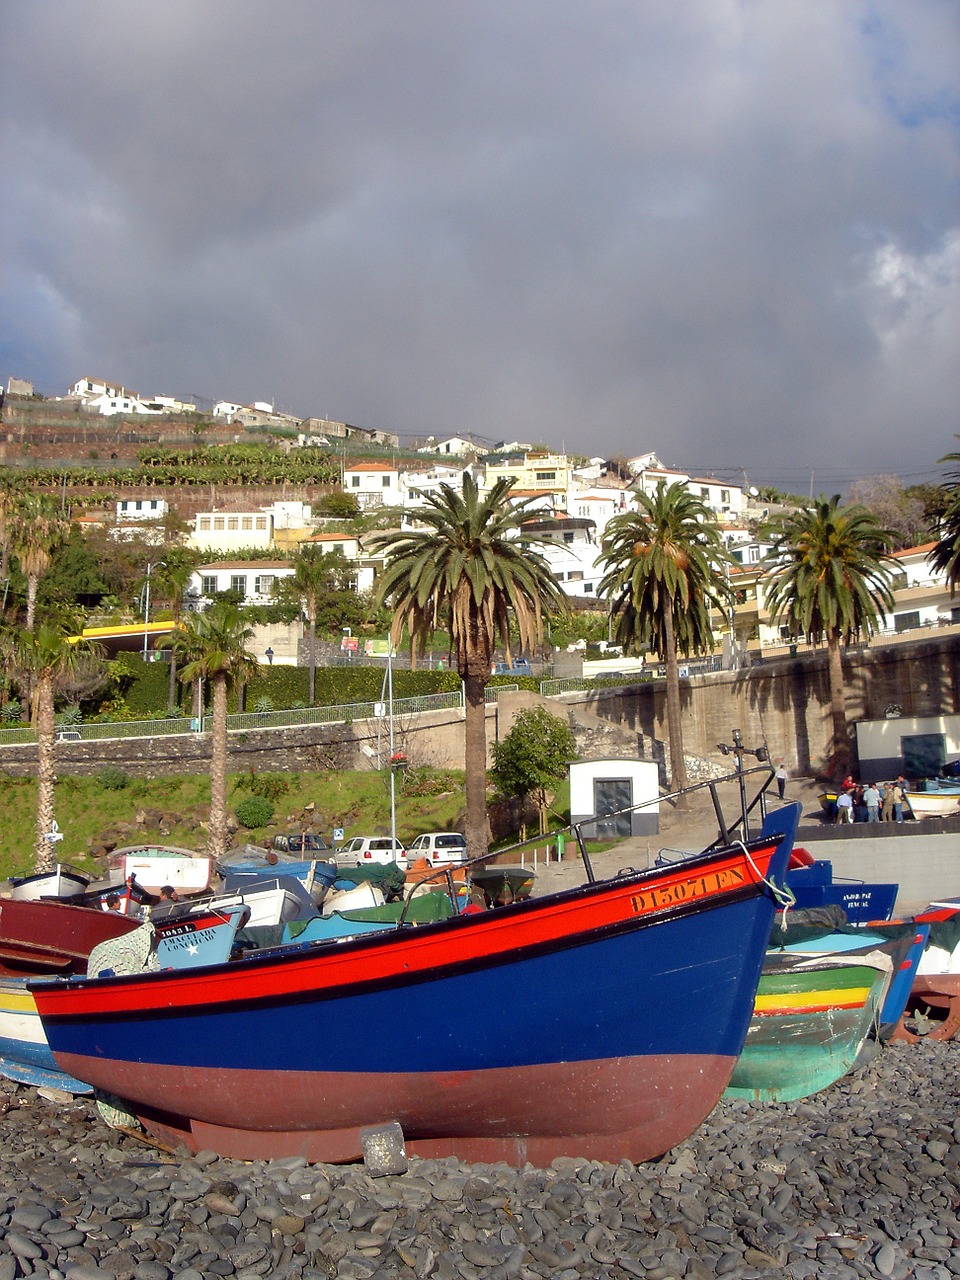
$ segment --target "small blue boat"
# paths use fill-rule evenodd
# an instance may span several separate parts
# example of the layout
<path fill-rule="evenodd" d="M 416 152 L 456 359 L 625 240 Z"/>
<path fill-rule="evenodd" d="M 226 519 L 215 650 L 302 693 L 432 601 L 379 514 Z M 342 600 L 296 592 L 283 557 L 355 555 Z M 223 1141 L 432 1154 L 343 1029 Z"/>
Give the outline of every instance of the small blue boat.
<path fill-rule="evenodd" d="M 900 885 L 894 883 L 874 883 L 834 877 L 832 861 L 826 860 L 813 860 L 807 865 L 792 865 L 787 874 L 787 886 L 795 897 L 797 909 L 806 910 L 830 906 L 840 906 L 851 925 L 891 919 Z"/>

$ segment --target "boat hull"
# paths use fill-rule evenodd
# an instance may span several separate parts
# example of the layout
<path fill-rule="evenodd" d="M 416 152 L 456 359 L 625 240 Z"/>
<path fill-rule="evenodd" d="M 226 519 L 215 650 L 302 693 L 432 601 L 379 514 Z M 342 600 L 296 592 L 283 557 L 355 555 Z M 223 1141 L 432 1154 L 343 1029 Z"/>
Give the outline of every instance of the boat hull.
<path fill-rule="evenodd" d="M 864 1041 L 879 1020 L 879 1009 L 891 978 L 892 964 L 886 955 L 877 963 L 866 963 L 866 958 L 812 960 L 777 953 L 764 967 L 746 1042 L 726 1092 L 728 1097 L 764 1101 L 787 1101 L 802 1098 L 825 1089 L 851 1070 Z"/>
<path fill-rule="evenodd" d="M 88 956 L 93 948 L 106 940 L 122 936 L 135 928 L 138 922 L 117 913 L 70 905 L 59 902 L 9 899 L 0 901 L 0 973 L 37 976 L 46 973 L 85 973 Z"/>
<path fill-rule="evenodd" d="M 912 791 L 905 792 L 905 798 L 916 819 L 930 817 L 947 817 L 960 815 L 960 786 L 950 790 Z"/>
<path fill-rule="evenodd" d="M 761 874 L 782 878 L 790 842 L 777 835 L 747 846 L 705 854 L 666 869 L 642 872 L 490 911 L 332 944 L 280 949 L 214 969 L 97 981 L 33 984 L 57 1062 L 63 1069 L 128 1100 L 151 1130 L 244 1159 L 296 1154 L 327 1161 L 358 1158 L 362 1128 L 399 1120 L 411 1150 L 466 1158 L 546 1162 L 562 1154 L 609 1160 L 653 1158 L 687 1136 L 711 1110 L 724 1089 L 746 1036 L 775 903 Z"/>
<path fill-rule="evenodd" d="M 25 979 L 12 977 L 0 977 L 0 1075 L 16 1082 L 39 1087 L 53 1087 L 77 1094 L 88 1094 L 92 1092 L 91 1086 L 64 1073 L 56 1064 L 45 1036 L 34 998 L 27 989 Z"/>
<path fill-rule="evenodd" d="M 787 883 L 796 900 L 796 910 L 808 910 L 832 906 L 841 907 L 851 925 L 889 919 L 893 912 L 900 886 L 895 883 L 870 883 L 835 880 L 831 862 L 824 860 L 818 860 L 810 865 L 789 869 L 787 876 Z"/>
<path fill-rule="evenodd" d="M 63 867 L 58 866 L 53 871 L 40 873 L 11 881 L 11 898 L 20 901 L 38 901 L 44 898 L 61 898 L 83 892 L 89 883 L 90 877 L 80 872 L 73 872 Z"/>

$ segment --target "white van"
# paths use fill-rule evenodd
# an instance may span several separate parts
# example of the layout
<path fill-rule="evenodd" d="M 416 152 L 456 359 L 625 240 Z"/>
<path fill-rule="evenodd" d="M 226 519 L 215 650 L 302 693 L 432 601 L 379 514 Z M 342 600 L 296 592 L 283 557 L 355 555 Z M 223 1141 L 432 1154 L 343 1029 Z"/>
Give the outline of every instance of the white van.
<path fill-rule="evenodd" d="M 467 851 L 465 838 L 461 833 L 441 832 L 420 834 L 407 848 L 408 862 L 412 865 L 418 858 L 424 858 L 431 866 L 444 865 L 459 865 L 466 861 Z"/>

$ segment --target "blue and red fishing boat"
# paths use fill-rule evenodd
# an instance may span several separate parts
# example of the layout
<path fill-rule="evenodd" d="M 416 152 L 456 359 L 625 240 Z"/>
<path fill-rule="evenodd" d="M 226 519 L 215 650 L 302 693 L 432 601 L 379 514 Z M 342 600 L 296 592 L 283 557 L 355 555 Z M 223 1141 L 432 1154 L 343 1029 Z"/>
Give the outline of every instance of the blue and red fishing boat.
<path fill-rule="evenodd" d="M 399 1121 L 410 1153 L 474 1160 L 547 1163 L 559 1155 L 640 1161 L 660 1155 L 690 1134 L 721 1098 L 746 1036 L 798 810 L 790 827 L 693 856 L 684 862 L 596 881 L 587 862 L 588 881 L 580 887 L 486 911 L 330 942 L 262 951 L 227 964 L 175 972 L 30 983 L 59 1068 L 127 1101 L 132 1113 L 160 1140 L 246 1159 L 304 1155 L 308 1160 L 341 1161 L 360 1158 L 363 1128 Z"/>

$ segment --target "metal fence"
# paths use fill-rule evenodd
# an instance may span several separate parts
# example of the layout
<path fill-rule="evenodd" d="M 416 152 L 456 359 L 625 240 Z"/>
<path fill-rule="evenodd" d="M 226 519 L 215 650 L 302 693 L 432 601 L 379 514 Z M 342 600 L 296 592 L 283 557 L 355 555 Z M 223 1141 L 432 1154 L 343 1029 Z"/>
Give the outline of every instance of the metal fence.
<path fill-rule="evenodd" d="M 371 702 L 269 712 L 238 713 L 227 716 L 228 733 L 336 723 L 349 723 L 355 720 L 383 718 L 387 715 L 387 703 Z M 202 733 L 209 730 L 210 715 L 200 718 L 184 718 L 142 721 L 105 721 L 58 727 L 58 739 L 62 744 L 109 740 L 146 738 Z M 463 707 L 462 691 L 447 692 L 394 700 L 394 717 L 402 717 L 425 712 Z M 31 727 L 0 730 L 0 745 L 36 744 L 36 734 Z"/>
<path fill-rule="evenodd" d="M 387 714 L 387 703 L 382 701 L 370 701 L 359 703 L 281 711 L 241 713 L 230 715 L 227 719 L 228 731 L 247 731 L 335 723 L 347 723 L 357 720 L 384 718 Z M 393 713 L 395 718 L 423 712 L 462 708 L 463 696 L 461 690 L 446 693 L 425 695 L 393 700 Z"/>
<path fill-rule="evenodd" d="M 356 720 L 386 718 L 388 711 L 386 701 L 368 701 L 358 703 L 263 712 L 236 713 L 227 717 L 228 733 L 339 723 L 351 723 Z M 208 731 L 210 716 L 198 718 L 177 718 L 153 720 L 89 722 L 57 727 L 58 739 L 62 744 L 112 740 L 178 736 Z M 596 688 L 598 678 L 606 688 L 636 684 L 641 678 L 639 673 L 618 675 L 613 673 L 596 677 L 569 677 L 542 681 L 539 686 L 541 696 L 552 697 Z M 464 708 L 464 695 L 462 690 L 393 700 L 394 718 L 425 712 Z M 36 733 L 31 727 L 0 729 L 0 746 L 36 743 Z M 487 705 L 496 704 L 501 694 L 518 691 L 520 685 L 511 683 L 488 686 L 484 693 Z M 721 669 L 720 659 L 712 659 L 689 666 L 689 675 Z"/>

